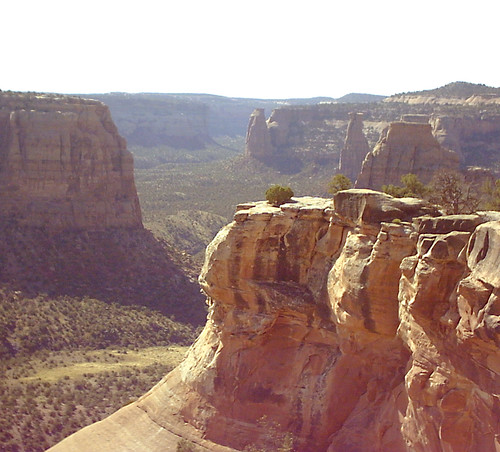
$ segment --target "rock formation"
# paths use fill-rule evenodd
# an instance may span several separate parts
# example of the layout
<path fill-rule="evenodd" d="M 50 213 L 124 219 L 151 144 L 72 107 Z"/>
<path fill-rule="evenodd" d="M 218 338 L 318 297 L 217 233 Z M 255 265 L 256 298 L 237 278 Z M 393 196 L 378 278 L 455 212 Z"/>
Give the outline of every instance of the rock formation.
<path fill-rule="evenodd" d="M 264 109 L 259 108 L 254 110 L 250 117 L 246 137 L 245 155 L 248 157 L 252 157 L 261 160 L 266 160 L 273 157 L 275 150 L 271 143 L 271 136 L 266 121 Z"/>
<path fill-rule="evenodd" d="M 433 116 L 430 121 L 433 128 L 433 134 L 442 146 L 448 149 L 452 149 L 457 152 L 464 164 L 470 166 L 483 166 L 490 169 L 495 167 L 500 150 L 500 115 L 487 115 L 479 114 L 477 115 L 459 116 L 443 115 Z"/>
<path fill-rule="evenodd" d="M 0 93 L 0 216 L 13 218 L 21 224 L 33 226 L 48 226 L 53 229 L 102 229 L 108 227 L 142 227 L 141 214 L 134 180 L 132 155 L 126 148 L 126 142 L 118 133 L 106 106 L 98 101 L 78 99 L 65 96 Z"/>
<path fill-rule="evenodd" d="M 318 105 L 296 106 L 287 106 L 279 108 L 273 110 L 268 120 L 264 122 L 265 119 L 263 109 L 256 109 L 250 118 L 247 137 L 246 155 L 254 157 L 279 169 L 299 171 L 304 164 L 311 163 L 333 166 L 337 166 L 340 152 L 345 135 L 347 112 L 348 107 L 331 104 L 320 104 Z"/>
<path fill-rule="evenodd" d="M 410 173 L 416 174 L 423 183 L 428 183 L 436 171 L 442 169 L 458 169 L 459 159 L 455 152 L 442 148 L 432 133 L 431 125 L 427 123 L 401 121 L 392 123 L 383 132 L 373 151 L 368 154 L 363 163 L 361 171 L 356 182 L 356 188 L 367 188 L 380 189 L 382 185 L 389 184 L 399 185 L 401 176 Z"/>
<path fill-rule="evenodd" d="M 249 445 L 272 451 L 292 440 L 297 451 L 454 451 L 488 451 L 500 448 L 500 406 L 499 303 L 500 281 L 497 270 L 500 253 L 499 214 L 442 217 L 434 208 L 417 199 L 398 199 L 370 190 L 339 191 L 334 200 L 301 198 L 277 208 L 262 202 L 241 205 L 232 223 L 221 230 L 209 247 L 200 280 L 209 304 L 208 322 L 183 363 L 141 398 L 108 418 L 79 431 L 52 448 L 52 452 L 105 451 L 175 451 L 181 440 L 199 450 L 223 451 L 242 450 Z"/>
<path fill-rule="evenodd" d="M 366 156 L 371 151 L 367 140 L 363 132 L 363 113 L 349 113 L 350 120 L 348 125 L 346 139 L 342 150 L 340 156 L 339 172 L 348 177 L 351 181 L 355 181 L 361 169 L 362 164 Z"/>

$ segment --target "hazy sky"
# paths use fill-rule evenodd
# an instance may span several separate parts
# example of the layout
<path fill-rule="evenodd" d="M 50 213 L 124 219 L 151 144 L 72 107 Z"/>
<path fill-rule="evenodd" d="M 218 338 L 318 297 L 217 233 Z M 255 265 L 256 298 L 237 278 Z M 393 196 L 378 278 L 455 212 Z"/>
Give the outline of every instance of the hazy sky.
<path fill-rule="evenodd" d="M 500 0 L 479 0 L 464 2 L 445 0 L 342 0 L 312 0 L 302 1 L 286 0 L 165 0 L 161 1 L 91 0 L 76 2 L 65 0 L 7 0 L 2 3 L 0 34 L 1 44 L 0 89 L 70 93 L 135 92 L 198 92 L 240 97 L 278 98 L 324 96 L 338 97 L 351 92 L 386 94 L 434 88 L 453 81 L 466 81 L 500 87 Z"/>

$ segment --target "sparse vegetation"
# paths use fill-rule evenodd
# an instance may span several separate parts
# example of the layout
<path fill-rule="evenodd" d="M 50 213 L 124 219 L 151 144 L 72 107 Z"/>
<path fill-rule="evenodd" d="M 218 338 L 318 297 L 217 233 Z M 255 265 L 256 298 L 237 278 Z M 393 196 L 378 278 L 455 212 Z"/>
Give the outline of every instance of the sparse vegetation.
<path fill-rule="evenodd" d="M 290 432 L 283 431 L 282 426 L 278 423 L 269 419 L 265 414 L 257 422 L 263 435 L 259 439 L 257 442 L 247 445 L 244 450 L 246 452 L 267 452 L 271 451 L 282 452 L 291 452 L 295 450 L 295 436 Z"/>
<path fill-rule="evenodd" d="M 350 189 L 352 187 L 352 183 L 350 179 L 346 176 L 343 174 L 336 174 L 331 180 L 328 185 L 328 192 L 332 194 L 332 195 L 338 192 L 339 191 Z"/>
<path fill-rule="evenodd" d="M 291 201 L 291 199 L 294 195 L 294 193 L 290 187 L 286 186 L 277 185 L 273 185 L 267 190 L 265 194 L 266 196 L 266 200 L 271 204 L 275 206 L 279 206 L 287 202 Z"/>
<path fill-rule="evenodd" d="M 418 178 L 415 174 L 409 173 L 401 177 L 402 186 L 397 186 L 390 184 L 382 186 L 382 191 L 394 197 L 414 197 L 424 199 L 426 198 L 430 191 L 430 188 L 423 184 Z"/>
<path fill-rule="evenodd" d="M 183 438 L 181 438 L 177 444 L 176 451 L 177 452 L 197 452 L 201 449 L 198 447 L 193 443 Z"/>
<path fill-rule="evenodd" d="M 26 450 L 33 452 L 42 451 L 84 426 L 102 419 L 125 405 L 132 402 L 149 389 L 180 362 L 185 353 L 187 347 L 172 346 L 168 347 L 156 347 L 136 350 L 128 348 L 87 351 L 38 352 L 31 356 L 17 357 L 0 361 L 0 401 L 2 405 L 2 415 L 0 419 L 0 452 Z"/>
<path fill-rule="evenodd" d="M 448 214 L 471 213 L 476 211 L 480 203 L 480 198 L 472 185 L 466 182 L 464 176 L 456 171 L 446 170 L 442 170 L 435 174 L 431 183 L 431 190 L 430 201 L 443 207 Z"/>
<path fill-rule="evenodd" d="M 484 182 L 481 188 L 481 192 L 483 197 L 484 208 L 488 210 L 500 210 L 500 178 L 495 181 L 489 179 Z"/>

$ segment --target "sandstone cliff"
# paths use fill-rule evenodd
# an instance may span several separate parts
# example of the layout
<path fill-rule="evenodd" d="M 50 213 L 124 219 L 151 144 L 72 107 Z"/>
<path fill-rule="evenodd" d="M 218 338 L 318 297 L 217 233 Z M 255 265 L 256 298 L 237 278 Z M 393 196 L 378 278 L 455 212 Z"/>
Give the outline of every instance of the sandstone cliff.
<path fill-rule="evenodd" d="M 436 138 L 443 147 L 454 150 L 460 157 L 462 162 L 468 166 L 482 166 L 489 169 L 495 168 L 500 149 L 500 115 L 496 114 L 474 114 L 476 115 L 458 116 L 447 115 L 433 116 L 430 120 L 433 129 L 433 133 Z"/>
<path fill-rule="evenodd" d="M 334 199 L 301 198 L 277 208 L 262 202 L 242 205 L 231 224 L 222 229 L 208 248 L 200 282 L 208 300 L 209 314 L 206 326 L 183 363 L 144 396 L 103 421 L 87 427 L 53 447 L 51 451 L 175 451 L 182 438 L 198 450 L 228 451 L 253 446 L 275 451 L 293 437 L 295 451 L 488 451 L 500 448 L 500 413 L 499 300 L 500 281 L 496 271 L 500 253 L 499 217 L 492 214 L 441 217 L 433 207 L 415 199 L 397 199 L 368 189 L 339 192 Z"/>
<path fill-rule="evenodd" d="M 347 123 L 348 106 L 336 104 L 318 104 L 320 105 L 286 106 L 273 110 L 264 127 L 260 118 L 258 122 L 259 126 L 255 126 L 258 116 L 264 118 L 262 109 L 257 109 L 251 116 L 248 129 L 246 154 L 285 170 L 300 171 L 304 165 L 311 163 L 326 165 L 334 168 L 338 166 L 340 151 L 343 145 Z"/>
<path fill-rule="evenodd" d="M 385 129 L 375 147 L 366 157 L 363 163 L 361 171 L 356 182 L 356 187 L 380 189 L 382 185 L 389 184 L 399 185 L 401 176 L 410 173 L 416 174 L 423 183 L 428 183 L 436 171 L 442 169 L 458 169 L 459 159 L 455 152 L 444 149 L 432 134 L 432 128 L 429 123 L 400 121 L 391 123 L 389 127 Z"/>
<path fill-rule="evenodd" d="M 134 181 L 132 155 L 126 148 L 126 142 L 118 133 L 106 106 L 100 102 L 63 96 L 47 95 L 0 93 L 0 216 L 16 219 L 18 223 L 31 226 L 47 226 L 53 229 L 101 229 L 109 227 L 142 227 L 140 208 Z"/>
<path fill-rule="evenodd" d="M 250 117 L 246 137 L 245 155 L 260 160 L 266 160 L 274 157 L 275 149 L 271 143 L 271 136 L 266 121 L 264 109 L 259 108 L 254 110 Z"/>
<path fill-rule="evenodd" d="M 361 169 L 363 161 L 370 150 L 368 142 L 363 132 L 363 113 L 350 113 L 349 115 L 350 119 L 347 130 L 345 142 L 340 155 L 339 172 L 348 177 L 351 181 L 355 181 Z"/>

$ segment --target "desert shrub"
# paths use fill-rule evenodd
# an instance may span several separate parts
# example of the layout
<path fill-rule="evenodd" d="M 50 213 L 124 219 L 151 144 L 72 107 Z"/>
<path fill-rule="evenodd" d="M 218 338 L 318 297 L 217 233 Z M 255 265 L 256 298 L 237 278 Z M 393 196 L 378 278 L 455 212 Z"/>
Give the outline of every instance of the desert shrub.
<path fill-rule="evenodd" d="M 286 186 L 277 185 L 273 185 L 269 187 L 265 194 L 266 195 L 266 199 L 271 205 L 278 206 L 287 202 L 291 200 L 294 195 L 294 193 L 290 187 Z"/>
<path fill-rule="evenodd" d="M 195 446 L 192 442 L 187 440 L 183 438 L 181 438 L 177 444 L 176 451 L 177 452 L 196 452 L 200 449 L 199 448 Z"/>
<path fill-rule="evenodd" d="M 338 191 L 350 189 L 352 187 L 352 183 L 350 179 L 346 176 L 343 174 L 338 173 L 331 180 L 328 185 L 328 192 L 332 194 L 334 194 L 338 192 Z"/>
<path fill-rule="evenodd" d="M 491 179 L 487 179 L 481 188 L 481 191 L 483 195 L 483 200 L 484 208 L 488 210 L 500 210 L 500 179 L 497 179 L 494 183 Z"/>
<path fill-rule="evenodd" d="M 264 434 L 258 439 L 256 443 L 246 445 L 244 452 L 266 452 L 270 451 L 281 452 L 291 452 L 295 450 L 296 437 L 290 432 L 283 431 L 283 430 L 279 423 L 268 419 L 266 415 L 264 415 L 256 422 Z"/>
<path fill-rule="evenodd" d="M 432 192 L 430 196 L 431 202 L 440 205 L 448 214 L 471 213 L 477 210 L 480 200 L 478 195 L 471 184 L 466 182 L 464 176 L 458 172 L 450 170 L 443 170 L 436 173 L 433 177 L 431 184 Z"/>
<path fill-rule="evenodd" d="M 402 176 L 400 180 L 403 185 L 401 186 L 397 186 L 392 184 L 384 185 L 382 187 L 382 191 L 394 197 L 407 197 L 426 198 L 430 191 L 429 187 L 428 187 L 421 182 L 415 174 L 409 173 Z"/>

